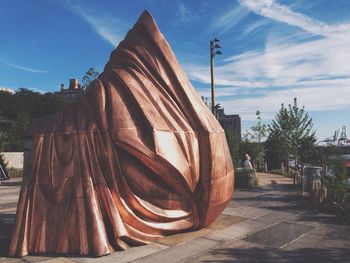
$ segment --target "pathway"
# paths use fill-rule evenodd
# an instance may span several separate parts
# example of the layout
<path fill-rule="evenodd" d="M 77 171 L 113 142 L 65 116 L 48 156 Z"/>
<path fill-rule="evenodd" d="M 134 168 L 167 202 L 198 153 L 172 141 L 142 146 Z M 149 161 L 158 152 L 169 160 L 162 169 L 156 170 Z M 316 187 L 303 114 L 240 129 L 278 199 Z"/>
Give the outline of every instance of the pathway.
<path fill-rule="evenodd" d="M 293 186 L 291 179 L 279 175 L 259 174 L 259 182 L 262 187 L 251 190 L 236 190 L 231 202 L 216 222 L 209 227 L 198 231 L 165 237 L 150 245 L 132 248 L 122 252 L 118 252 L 99 258 L 72 257 L 64 258 L 29 256 L 20 259 L 10 258 L 2 258 L 9 234 L 12 229 L 16 201 L 18 197 L 19 187 L 16 182 L 7 182 L 8 186 L 0 185 L 0 262 L 139 262 L 160 262 L 164 263 L 171 262 L 288 262 L 346 262 L 350 260 L 350 226 L 336 225 L 333 216 L 320 213 L 309 208 L 308 201 L 303 199 Z"/>

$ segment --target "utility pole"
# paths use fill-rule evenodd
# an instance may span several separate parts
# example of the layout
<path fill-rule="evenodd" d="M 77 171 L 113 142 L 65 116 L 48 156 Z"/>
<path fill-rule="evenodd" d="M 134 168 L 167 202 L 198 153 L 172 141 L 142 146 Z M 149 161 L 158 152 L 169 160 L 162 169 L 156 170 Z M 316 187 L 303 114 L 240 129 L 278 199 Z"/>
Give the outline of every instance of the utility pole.
<path fill-rule="evenodd" d="M 213 115 L 216 116 L 215 109 L 215 102 L 214 83 L 214 57 L 217 53 L 217 55 L 221 55 L 223 53 L 219 50 L 215 50 L 221 48 L 221 46 L 217 43 L 221 40 L 214 38 L 214 40 L 210 40 L 210 61 L 211 79 L 211 107 Z"/>

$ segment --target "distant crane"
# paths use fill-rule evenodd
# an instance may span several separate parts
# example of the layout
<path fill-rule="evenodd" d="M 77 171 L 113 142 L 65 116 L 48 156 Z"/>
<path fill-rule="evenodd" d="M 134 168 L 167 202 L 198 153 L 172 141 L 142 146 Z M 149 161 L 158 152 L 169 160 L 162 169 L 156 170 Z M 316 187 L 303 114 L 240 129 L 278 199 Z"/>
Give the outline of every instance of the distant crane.
<path fill-rule="evenodd" d="M 334 136 L 333 137 L 333 141 L 337 141 L 339 133 L 339 128 L 337 131 L 336 129 Z"/>
<path fill-rule="evenodd" d="M 339 133 L 340 129 L 339 129 L 335 131 L 333 136 L 329 137 L 322 141 L 320 141 L 326 143 L 326 145 L 343 146 L 349 146 L 350 144 L 350 140 L 348 140 L 346 132 L 346 126 L 342 126 L 342 131 L 339 137 Z"/>
<path fill-rule="evenodd" d="M 339 129 L 335 131 L 333 136 L 329 137 L 322 141 L 323 142 L 324 142 L 328 145 L 337 145 L 339 132 Z"/>
<path fill-rule="evenodd" d="M 348 142 L 346 131 L 346 126 L 342 126 L 342 131 L 339 139 L 338 140 L 338 145 L 346 145 Z"/>

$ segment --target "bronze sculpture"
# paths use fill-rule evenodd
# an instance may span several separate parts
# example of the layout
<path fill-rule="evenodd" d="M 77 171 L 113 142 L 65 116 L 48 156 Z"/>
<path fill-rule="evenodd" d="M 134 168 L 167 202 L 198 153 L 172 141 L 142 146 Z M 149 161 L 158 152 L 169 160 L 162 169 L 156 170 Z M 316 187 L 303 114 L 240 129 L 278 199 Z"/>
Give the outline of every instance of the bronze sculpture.
<path fill-rule="evenodd" d="M 29 253 L 50 253 L 100 256 L 132 246 L 149 243 L 164 235 L 197 229 L 211 224 L 230 201 L 233 190 L 233 167 L 223 130 L 196 92 L 180 67 L 171 49 L 149 13 L 145 11 L 117 48 L 113 51 L 104 71 L 88 88 L 85 96 L 81 97 L 78 102 L 64 109 L 55 115 L 35 122 L 26 133 L 34 138 L 25 169 L 25 175 L 18 204 L 16 221 L 9 252 L 10 256 L 23 256 Z"/>

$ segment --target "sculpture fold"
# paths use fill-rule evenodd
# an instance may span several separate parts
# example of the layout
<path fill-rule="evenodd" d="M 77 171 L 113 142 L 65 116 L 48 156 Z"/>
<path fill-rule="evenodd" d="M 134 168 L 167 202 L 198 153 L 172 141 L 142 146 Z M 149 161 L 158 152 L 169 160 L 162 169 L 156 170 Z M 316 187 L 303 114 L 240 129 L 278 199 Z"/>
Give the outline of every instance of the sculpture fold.
<path fill-rule="evenodd" d="M 86 93 L 76 103 L 65 108 L 57 114 L 37 121 L 28 129 L 27 134 L 34 139 L 26 164 L 24 180 L 19 199 L 16 221 L 9 252 L 10 256 L 22 256 L 32 253 L 52 253 L 100 256 L 132 246 L 149 243 L 164 235 L 193 230 L 209 225 L 214 221 L 230 201 L 233 190 L 233 166 L 223 130 L 196 92 L 182 70 L 171 49 L 149 13 L 145 11 L 125 38 L 113 52 L 102 74 L 88 88 Z"/>

